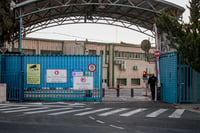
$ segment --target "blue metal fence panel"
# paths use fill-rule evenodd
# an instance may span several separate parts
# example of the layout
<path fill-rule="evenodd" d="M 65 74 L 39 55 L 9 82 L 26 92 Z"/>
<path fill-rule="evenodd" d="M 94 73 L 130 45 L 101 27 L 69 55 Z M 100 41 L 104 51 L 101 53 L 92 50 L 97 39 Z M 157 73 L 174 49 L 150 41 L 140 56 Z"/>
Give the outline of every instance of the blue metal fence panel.
<path fill-rule="evenodd" d="M 177 103 L 177 54 L 173 52 L 174 53 L 170 53 L 162 54 L 160 57 L 160 78 L 162 86 L 162 101 L 170 103 Z"/>
<path fill-rule="evenodd" d="M 186 65 L 178 58 L 178 87 L 179 99 L 178 97 L 179 103 L 186 102 L 193 102 L 200 103 L 200 94 L 199 92 L 200 88 L 199 84 L 200 82 L 199 77 L 200 79 L 200 73 L 197 72 L 187 65 Z"/>
<path fill-rule="evenodd" d="M 15 56 L 11 55 L 7 56 L 3 55 L 1 57 L 1 83 L 6 83 L 7 89 L 7 100 L 21 101 L 23 100 L 22 93 L 22 84 L 21 84 L 23 76 L 23 72 L 21 72 L 21 61 L 22 57 L 21 55 Z"/>
<path fill-rule="evenodd" d="M 15 95 L 23 95 L 25 100 L 58 100 L 56 101 L 63 100 L 77 100 L 98 101 L 102 101 L 102 83 L 101 85 L 102 77 L 102 56 L 95 56 L 73 55 L 3 55 L 2 58 L 3 65 L 2 66 L 2 72 L 3 78 L 0 82 L 6 82 L 8 86 L 8 90 L 12 90 L 12 92 L 8 91 L 9 95 L 14 96 L 10 95 L 17 90 L 24 90 L 21 92 L 19 92 Z M 82 72 L 85 74 L 82 76 L 93 76 L 93 90 L 87 90 L 87 88 L 84 90 L 73 90 L 73 72 Z M 66 78 L 68 82 L 57 83 L 59 82 L 47 82 L 47 70 L 66 70 L 67 74 Z M 39 66 L 40 71 L 39 72 L 39 78 L 36 76 L 31 79 L 32 80 L 38 79 L 38 82 L 34 83 L 30 83 L 27 76 L 29 69 L 28 69 L 30 65 L 35 66 Z M 88 67 L 91 64 L 95 64 L 96 68 L 95 72 L 89 72 Z"/>

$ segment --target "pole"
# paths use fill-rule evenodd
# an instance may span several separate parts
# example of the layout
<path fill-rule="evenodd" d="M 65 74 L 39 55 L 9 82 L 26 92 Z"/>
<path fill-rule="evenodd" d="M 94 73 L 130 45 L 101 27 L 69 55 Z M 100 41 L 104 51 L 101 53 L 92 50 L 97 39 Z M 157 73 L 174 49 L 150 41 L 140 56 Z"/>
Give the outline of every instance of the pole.
<path fill-rule="evenodd" d="M 157 28 L 156 24 L 154 24 L 155 36 L 155 43 L 156 49 L 158 52 L 158 35 Z M 157 58 L 156 67 L 157 65 L 157 79 L 158 85 L 160 83 L 160 79 L 159 66 L 159 57 L 155 57 Z M 155 87 L 155 101 L 157 101 L 157 87 Z"/>
<path fill-rule="evenodd" d="M 22 50 L 22 16 L 20 16 L 20 23 L 19 36 L 19 46 L 18 44 L 19 48 L 19 51 L 21 54 Z"/>

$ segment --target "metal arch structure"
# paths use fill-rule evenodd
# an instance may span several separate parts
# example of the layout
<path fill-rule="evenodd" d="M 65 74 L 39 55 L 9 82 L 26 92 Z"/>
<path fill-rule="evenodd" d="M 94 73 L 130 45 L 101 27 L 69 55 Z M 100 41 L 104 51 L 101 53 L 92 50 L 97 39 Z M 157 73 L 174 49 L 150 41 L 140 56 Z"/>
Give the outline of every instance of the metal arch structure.
<path fill-rule="evenodd" d="M 95 23 L 113 25 L 122 27 L 134 30 L 150 36 L 154 37 L 153 29 L 153 25 L 155 22 L 155 16 L 163 11 L 174 11 L 179 17 L 183 13 L 185 9 L 177 5 L 168 2 L 163 0 L 16 0 L 16 4 L 14 8 L 16 19 L 19 19 L 20 25 L 19 35 L 32 33 L 33 32 L 50 27 L 67 24 L 86 23 Z"/>

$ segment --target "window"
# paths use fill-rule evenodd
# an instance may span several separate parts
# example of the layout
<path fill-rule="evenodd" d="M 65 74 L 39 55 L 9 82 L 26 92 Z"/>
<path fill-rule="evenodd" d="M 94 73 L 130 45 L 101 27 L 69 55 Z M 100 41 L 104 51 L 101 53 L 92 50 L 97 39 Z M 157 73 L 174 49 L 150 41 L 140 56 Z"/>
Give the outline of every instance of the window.
<path fill-rule="evenodd" d="M 100 55 L 103 55 L 104 53 L 104 51 L 102 50 L 100 50 Z"/>
<path fill-rule="evenodd" d="M 134 79 L 136 78 L 132 79 L 131 80 L 131 84 L 132 86 L 136 85 L 140 85 L 140 79 Z"/>
<path fill-rule="evenodd" d="M 120 58 L 127 58 L 127 54 L 128 56 L 127 52 L 115 51 L 115 57 Z"/>
<path fill-rule="evenodd" d="M 87 54 L 92 55 L 96 55 L 96 50 L 89 50 L 89 53 Z"/>
<path fill-rule="evenodd" d="M 142 57 L 141 58 L 141 53 L 129 53 L 129 58 L 132 59 L 141 59 Z"/>
<path fill-rule="evenodd" d="M 33 49 L 23 49 L 24 54 L 28 55 L 32 55 L 35 54 L 35 50 Z"/>
<path fill-rule="evenodd" d="M 109 51 L 107 51 L 107 55 L 109 55 Z"/>
<path fill-rule="evenodd" d="M 46 50 L 41 50 L 41 54 L 55 55 L 63 54 L 62 53 L 62 51 L 58 51 Z"/>
<path fill-rule="evenodd" d="M 127 79 L 117 79 L 117 83 L 119 83 L 119 85 L 124 86 L 128 85 L 127 84 Z"/>

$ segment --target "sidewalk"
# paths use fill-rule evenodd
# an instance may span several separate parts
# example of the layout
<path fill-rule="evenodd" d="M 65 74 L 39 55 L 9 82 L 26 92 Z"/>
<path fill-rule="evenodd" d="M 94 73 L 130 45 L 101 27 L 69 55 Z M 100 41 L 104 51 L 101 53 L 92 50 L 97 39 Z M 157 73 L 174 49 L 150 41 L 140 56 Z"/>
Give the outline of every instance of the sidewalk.
<path fill-rule="evenodd" d="M 200 113 L 200 104 L 192 103 L 187 103 L 185 104 L 172 104 L 172 106 L 174 106 L 176 108 L 181 109 L 185 109 L 192 112 Z"/>
<path fill-rule="evenodd" d="M 146 93 L 146 89 L 134 89 L 134 95 L 135 96 L 131 97 L 131 89 L 120 89 L 120 95 L 121 96 L 117 97 L 117 93 L 116 89 L 105 89 L 105 97 L 103 97 L 103 102 L 117 102 L 132 101 L 151 101 L 150 95 L 150 91 L 148 89 Z M 145 96 L 146 94 L 147 92 L 147 96 Z"/>

